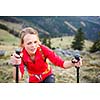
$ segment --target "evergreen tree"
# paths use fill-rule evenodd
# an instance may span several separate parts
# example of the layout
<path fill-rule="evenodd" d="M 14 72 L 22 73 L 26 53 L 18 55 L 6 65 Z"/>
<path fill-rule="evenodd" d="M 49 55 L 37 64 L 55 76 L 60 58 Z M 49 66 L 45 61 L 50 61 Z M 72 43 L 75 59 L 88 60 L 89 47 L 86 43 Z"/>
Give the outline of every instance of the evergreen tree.
<path fill-rule="evenodd" d="M 99 34 L 99 39 L 95 41 L 91 48 L 90 47 L 90 52 L 93 52 L 100 51 L 100 31 Z"/>
<path fill-rule="evenodd" d="M 51 48 L 51 37 L 49 37 L 48 40 L 47 46 L 50 48 Z"/>
<path fill-rule="evenodd" d="M 42 41 L 42 42 L 45 46 L 47 43 L 47 38 L 45 36 Z"/>
<path fill-rule="evenodd" d="M 47 37 L 44 37 L 43 41 L 42 41 L 44 45 L 49 46 L 47 47 L 51 48 L 51 38 L 50 35 L 47 39 Z"/>
<path fill-rule="evenodd" d="M 76 34 L 73 42 L 72 43 L 71 47 L 76 50 L 77 49 L 78 50 L 82 50 L 84 46 L 84 42 L 85 38 L 83 31 L 82 33 L 82 28 L 79 28 Z"/>

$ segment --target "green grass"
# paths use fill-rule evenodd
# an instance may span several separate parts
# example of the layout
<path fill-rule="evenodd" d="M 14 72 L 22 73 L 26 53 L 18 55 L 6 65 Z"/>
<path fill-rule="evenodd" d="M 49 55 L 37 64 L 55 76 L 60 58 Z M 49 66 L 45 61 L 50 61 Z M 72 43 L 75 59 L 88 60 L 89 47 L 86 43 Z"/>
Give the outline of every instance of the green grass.
<path fill-rule="evenodd" d="M 13 81 L 13 75 L 12 77 L 13 73 L 12 75 L 13 71 L 13 67 L 12 66 L 8 64 L 10 59 L 11 54 L 13 53 L 16 48 L 18 48 L 19 43 L 19 39 L 12 35 L 8 32 L 0 29 L 0 50 L 5 50 L 6 52 L 6 54 L 4 56 L 0 57 L 0 83 L 12 83 Z"/>
<path fill-rule="evenodd" d="M 69 48 L 70 48 L 70 46 L 73 40 L 73 37 L 69 36 L 64 36 L 66 37 L 62 37 L 62 41 L 61 42 L 61 38 L 55 38 L 51 39 L 52 47 L 56 47 L 54 48 L 59 47 L 60 47 L 64 49 Z"/>
<path fill-rule="evenodd" d="M 10 34 L 8 33 L 10 32 L 5 31 L 0 29 L 0 43 L 4 45 L 12 45 L 13 44 L 18 45 L 18 43 L 19 39 L 14 36 Z"/>
<path fill-rule="evenodd" d="M 17 31 L 19 31 L 21 29 L 22 25 L 20 24 L 9 22 L 0 20 L 0 24 L 2 24 L 6 26 L 11 29 L 13 29 Z"/>
<path fill-rule="evenodd" d="M 73 36 L 66 36 L 62 37 L 62 41 L 61 38 L 53 38 L 51 39 L 51 43 L 52 45 L 50 46 L 57 48 L 58 47 L 64 49 L 66 49 L 71 48 L 72 42 L 74 38 Z M 88 49 L 92 46 L 93 42 L 85 40 L 84 46 L 84 50 L 90 50 Z"/>

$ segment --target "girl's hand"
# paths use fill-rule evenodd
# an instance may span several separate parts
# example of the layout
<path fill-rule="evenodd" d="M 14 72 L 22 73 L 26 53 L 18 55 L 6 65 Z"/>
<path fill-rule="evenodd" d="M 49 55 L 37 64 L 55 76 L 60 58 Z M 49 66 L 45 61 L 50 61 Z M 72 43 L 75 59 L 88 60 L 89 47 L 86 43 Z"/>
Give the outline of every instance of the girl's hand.
<path fill-rule="evenodd" d="M 82 58 L 80 56 L 79 61 L 75 59 L 72 60 L 72 64 L 73 63 L 75 67 L 81 67 L 82 65 Z"/>
<path fill-rule="evenodd" d="M 74 58 L 74 59 L 71 60 L 73 61 L 64 61 L 64 64 L 63 65 L 65 69 L 67 69 L 73 67 L 81 67 L 82 65 L 82 59 L 81 57 L 79 61 Z"/>
<path fill-rule="evenodd" d="M 10 63 L 13 65 L 20 65 L 21 63 L 21 59 L 20 55 L 19 55 L 15 53 L 12 54 L 14 55 L 11 55 Z"/>

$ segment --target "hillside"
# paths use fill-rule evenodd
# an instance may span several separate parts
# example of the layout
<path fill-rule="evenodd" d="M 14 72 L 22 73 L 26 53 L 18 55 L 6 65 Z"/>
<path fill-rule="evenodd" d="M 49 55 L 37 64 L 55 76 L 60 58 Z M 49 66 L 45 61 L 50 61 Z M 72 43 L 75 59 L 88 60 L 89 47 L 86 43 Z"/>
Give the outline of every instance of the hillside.
<path fill-rule="evenodd" d="M 14 51 L 17 47 L 18 49 L 19 39 L 11 34 L 8 34 L 10 33 L 4 30 L 0 29 L 0 83 L 13 82 L 13 78 L 12 77 L 13 73 L 12 69 L 13 67 L 9 64 L 9 60 L 11 55 Z M 4 52 L 4 56 L 1 56 L 3 52 Z"/>
<path fill-rule="evenodd" d="M 42 29 L 46 31 L 47 32 L 49 32 L 52 37 L 59 36 L 63 36 L 67 35 L 70 36 L 75 34 L 75 31 L 70 27 L 63 22 L 67 21 L 70 24 L 76 28 L 82 27 L 86 37 L 86 39 L 95 40 L 98 38 L 98 32 L 100 32 L 100 17 L 98 16 L 19 16 L 16 18 L 23 19 L 30 22 L 31 24 L 32 25 Z"/>
<path fill-rule="evenodd" d="M 18 31 L 24 27 L 29 26 L 31 26 L 35 28 L 39 31 L 40 36 L 43 37 L 49 34 L 52 37 L 70 36 L 71 36 L 76 34 L 76 30 L 81 27 L 82 27 L 83 31 L 85 34 L 86 39 L 90 40 L 94 40 L 98 39 L 98 32 L 100 32 L 100 17 L 98 16 L 13 16 L 15 17 L 11 16 L 0 16 L 0 20 L 6 21 L 7 23 L 12 22 L 14 24 L 15 22 L 15 24 L 19 24 L 20 26 L 20 28 L 17 28 Z M 14 28 L 16 31 L 16 27 L 15 29 L 13 24 L 13 30 Z M 6 25 L 9 27 L 9 24 Z"/>
<path fill-rule="evenodd" d="M 14 82 L 13 80 L 13 76 L 11 75 L 13 75 L 12 71 L 13 73 L 13 68 L 9 63 L 10 56 L 13 51 L 14 53 L 14 51 L 18 46 L 19 39 L 14 36 L 10 34 L 6 31 L 2 30 L 0 30 L 0 50 L 5 50 L 6 52 L 6 54 L 2 57 L 0 57 L 0 82 L 3 83 L 10 83 Z M 96 82 L 100 82 L 99 75 L 100 75 L 99 71 L 100 73 L 100 64 L 99 66 L 100 60 L 99 62 L 100 55 L 99 53 L 91 54 L 86 51 L 86 50 L 90 49 L 89 48 L 92 44 L 93 43 L 89 41 L 85 41 L 85 49 L 84 47 L 85 53 L 84 50 L 82 56 L 84 60 L 84 62 L 82 68 L 80 70 L 80 82 L 83 83 Z M 70 69 L 66 70 L 62 69 L 58 67 L 56 67 L 50 63 L 52 65 L 53 71 L 55 75 L 56 81 L 56 83 L 75 83 L 76 81 L 76 72 L 74 67 Z M 65 48 L 69 48 L 72 40 L 73 40 L 73 37 L 62 37 L 62 41 L 61 42 L 61 38 L 53 38 L 51 39 L 52 45 L 52 47 L 56 47 L 54 48 L 61 47 L 58 49 L 64 50 L 68 50 Z M 57 51 L 54 51 L 58 54 L 64 59 L 66 59 L 64 60 L 71 59 L 67 56 L 66 56 L 62 53 L 57 53 Z M 25 74 L 24 79 L 20 82 L 26 82 L 27 75 L 26 71 Z"/>

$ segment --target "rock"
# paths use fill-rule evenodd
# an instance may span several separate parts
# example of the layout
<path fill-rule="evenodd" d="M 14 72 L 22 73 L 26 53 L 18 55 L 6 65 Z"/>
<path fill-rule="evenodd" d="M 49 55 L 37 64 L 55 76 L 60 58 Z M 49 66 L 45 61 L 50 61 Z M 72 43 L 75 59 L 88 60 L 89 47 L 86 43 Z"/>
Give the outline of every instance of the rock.
<path fill-rule="evenodd" d="M 99 68 L 100 64 L 100 61 L 98 60 L 93 60 L 95 61 L 90 61 L 90 65 L 94 66 L 98 66 Z"/>
<path fill-rule="evenodd" d="M 0 50 L 0 56 L 4 56 L 6 51 L 4 50 Z"/>
<path fill-rule="evenodd" d="M 100 51 L 97 51 L 96 54 L 100 54 Z"/>
<path fill-rule="evenodd" d="M 97 83 L 100 83 L 100 74 L 98 74 L 97 77 Z"/>
<path fill-rule="evenodd" d="M 58 54 L 61 54 L 67 57 L 72 57 L 76 55 L 80 55 L 80 51 L 79 50 L 75 50 L 67 49 L 69 50 L 64 50 L 60 48 L 57 48 L 56 51 Z"/>

